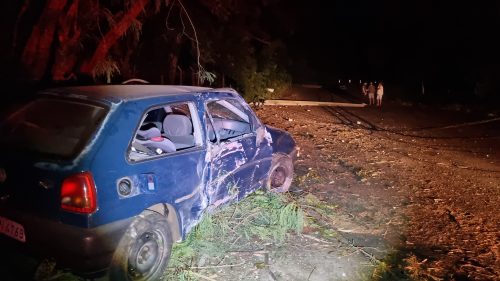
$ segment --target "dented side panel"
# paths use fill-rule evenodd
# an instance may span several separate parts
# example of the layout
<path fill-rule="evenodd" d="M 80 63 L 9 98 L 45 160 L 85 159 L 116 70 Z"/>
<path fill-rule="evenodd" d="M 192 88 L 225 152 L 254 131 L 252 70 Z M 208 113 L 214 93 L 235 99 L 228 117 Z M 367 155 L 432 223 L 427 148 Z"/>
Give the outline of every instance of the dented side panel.
<path fill-rule="evenodd" d="M 238 140 L 225 142 L 211 146 L 212 159 L 211 168 L 213 177 L 208 190 L 210 204 L 215 207 L 228 202 L 238 197 L 240 189 L 245 189 L 249 188 L 249 180 L 254 168 L 252 157 L 248 157 L 247 154 L 252 152 L 244 150 L 253 142 L 254 136 L 248 136 Z"/>
<path fill-rule="evenodd" d="M 240 199 L 262 186 L 267 178 L 271 164 L 272 156 L 272 151 L 270 135 L 266 131 L 265 127 L 260 122 L 246 102 L 240 96 L 226 96 L 222 93 L 210 93 L 206 97 L 207 101 L 230 98 L 239 102 L 249 115 L 249 121 L 252 128 L 252 132 L 239 137 L 211 144 L 208 149 L 211 163 L 211 182 L 208 187 L 209 202 L 213 208 L 232 201 Z"/>

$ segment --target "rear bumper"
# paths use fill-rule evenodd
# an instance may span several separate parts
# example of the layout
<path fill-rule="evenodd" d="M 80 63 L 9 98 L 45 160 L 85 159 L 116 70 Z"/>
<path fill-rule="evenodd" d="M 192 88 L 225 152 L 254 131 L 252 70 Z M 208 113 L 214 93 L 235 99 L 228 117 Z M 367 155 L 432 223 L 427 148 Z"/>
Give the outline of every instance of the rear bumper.
<path fill-rule="evenodd" d="M 5 214 L 0 211 L 0 215 L 23 225 L 25 232 L 26 242 L 21 242 L 0 233 L 0 245 L 2 252 L 7 251 L 11 251 L 17 254 L 21 253 L 40 258 L 54 258 L 58 266 L 71 269 L 74 272 L 80 274 L 90 274 L 100 272 L 106 269 L 109 265 L 114 252 L 122 236 L 130 224 L 133 219 L 127 219 L 118 221 L 94 228 L 87 229 L 64 224 L 46 219 L 25 215 L 19 215 Z"/>

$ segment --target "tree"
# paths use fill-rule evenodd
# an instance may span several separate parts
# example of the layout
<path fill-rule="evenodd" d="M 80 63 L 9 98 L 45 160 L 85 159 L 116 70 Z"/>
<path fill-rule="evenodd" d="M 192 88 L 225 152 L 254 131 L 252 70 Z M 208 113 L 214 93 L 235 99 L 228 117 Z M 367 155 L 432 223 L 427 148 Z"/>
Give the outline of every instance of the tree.
<path fill-rule="evenodd" d="M 40 16 L 40 18 L 33 28 L 30 36 L 24 48 L 21 60 L 24 66 L 28 71 L 31 79 L 40 80 L 44 74 L 48 66 L 50 55 L 58 25 L 59 24 L 58 19 L 62 16 L 67 4 L 67 0 L 48 0 Z M 21 10 L 20 17 L 25 13 Z M 26 3 L 30 3 L 27 0 Z"/>
<path fill-rule="evenodd" d="M 123 39 L 133 27 L 138 28 L 140 34 L 141 22 L 145 19 L 140 15 L 153 15 L 159 12 L 163 2 L 167 8 L 170 1 L 129 0 L 123 1 L 118 5 L 113 1 L 102 1 L 92 0 L 88 1 L 72 0 L 47 0 L 24 46 L 21 58 L 22 63 L 30 79 L 40 80 L 47 76 L 52 80 L 59 81 L 68 79 L 79 75 L 96 76 L 96 70 L 100 71 L 108 65 L 109 72 L 116 68 L 116 63 L 110 58 L 111 53 L 118 42 L 131 45 L 137 47 L 136 41 Z M 22 20 L 31 3 L 27 0 L 19 13 L 18 22 Z M 172 45 L 179 44 L 179 41 L 173 41 Z M 128 57 L 132 56 L 129 51 Z M 177 4 L 182 3 L 178 0 Z"/>
<path fill-rule="evenodd" d="M 224 83 L 228 80 L 233 81 L 229 86 L 236 88 L 250 101 L 257 97 L 264 98 L 271 98 L 280 94 L 291 82 L 291 78 L 287 70 L 289 60 L 286 45 L 281 39 L 266 30 L 271 30 L 270 25 L 277 29 L 275 21 L 277 17 L 286 22 L 282 15 L 276 15 L 282 9 L 278 4 L 285 5 L 289 4 L 278 0 L 270 1 L 252 0 L 254 1 L 222 1 L 222 3 L 228 2 L 232 4 L 223 5 L 216 11 L 211 11 L 212 17 L 194 17 L 199 21 L 203 21 L 197 26 L 212 26 L 212 29 L 202 33 L 201 41 L 205 43 L 201 50 L 202 63 L 211 67 L 224 78 Z M 294 29 L 294 24 L 283 24 L 280 28 Z M 290 34 L 286 31 L 281 30 L 275 34 Z M 272 9 L 268 9 L 268 5 L 278 5 Z M 273 88 L 273 92 L 268 91 L 267 88 Z M 288 17 L 290 21 L 294 17 Z M 201 2 L 206 4 L 207 0 Z"/>
<path fill-rule="evenodd" d="M 129 8 L 120 16 L 119 21 L 112 25 L 110 27 L 106 34 L 103 36 L 92 55 L 91 58 L 83 63 L 80 69 L 81 73 L 86 74 L 91 74 L 94 69 L 98 63 L 104 61 L 110 50 L 126 32 L 144 9 L 146 5 L 151 2 L 148 0 L 137 0 L 130 3 Z"/>
<path fill-rule="evenodd" d="M 107 83 L 117 76 L 127 79 L 137 75 L 141 78 L 148 76 L 165 77 L 167 83 L 175 84 L 181 81 L 180 72 L 185 73 L 192 69 L 196 79 L 214 82 L 215 73 L 206 71 L 204 66 L 218 73 L 223 74 L 243 85 L 242 75 L 237 73 L 253 64 L 257 65 L 257 72 L 262 72 L 262 65 L 261 51 L 275 41 L 266 31 L 262 22 L 265 6 L 280 0 L 253 0 L 247 1 L 237 0 L 203 1 L 159 0 L 45 0 L 41 6 L 38 2 L 26 0 L 19 10 L 15 26 L 13 47 L 22 47 L 18 54 L 27 78 L 32 80 L 63 81 L 70 79 L 80 80 L 85 77 L 91 77 L 95 80 L 104 77 Z M 32 25 L 29 34 L 21 34 L 23 31 L 17 27 Z M 240 61 L 245 62 L 239 71 Z M 282 65 L 277 59 L 272 62 Z M 199 84 L 204 81 L 190 81 Z M 249 53 L 252 48 L 255 52 Z"/>

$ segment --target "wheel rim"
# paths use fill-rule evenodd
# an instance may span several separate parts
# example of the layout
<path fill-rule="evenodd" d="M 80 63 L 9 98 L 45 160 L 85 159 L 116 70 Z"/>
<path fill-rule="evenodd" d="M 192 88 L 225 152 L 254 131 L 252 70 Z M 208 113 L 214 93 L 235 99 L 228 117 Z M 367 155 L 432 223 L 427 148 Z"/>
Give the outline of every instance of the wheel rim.
<path fill-rule="evenodd" d="M 150 232 L 145 232 L 136 240 L 136 244 L 129 256 L 129 263 L 128 272 L 131 278 L 143 278 L 147 279 L 147 277 L 153 274 L 156 270 L 161 260 L 162 251 L 163 245 L 163 241 L 162 236 L 156 233 Z"/>
<path fill-rule="evenodd" d="M 271 188 L 278 188 L 284 185 L 286 180 L 287 173 L 285 168 L 281 166 L 278 166 L 273 172 L 271 178 Z"/>

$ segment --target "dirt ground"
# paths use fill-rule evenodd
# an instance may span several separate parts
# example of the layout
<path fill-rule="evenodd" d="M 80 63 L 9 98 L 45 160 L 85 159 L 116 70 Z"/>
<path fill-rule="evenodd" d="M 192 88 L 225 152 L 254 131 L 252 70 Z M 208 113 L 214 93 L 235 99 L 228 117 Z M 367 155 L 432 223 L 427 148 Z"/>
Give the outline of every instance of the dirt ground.
<path fill-rule="evenodd" d="M 423 280 L 500 280 L 500 158 L 500 121 L 484 122 L 498 117 L 494 113 L 474 112 L 455 106 L 444 108 L 389 102 L 381 108 L 301 107 L 265 106 L 257 112 L 265 123 L 284 129 L 293 134 L 301 149 L 301 155 L 296 167 L 296 178 L 292 191 L 300 196 L 309 193 L 335 207 L 336 218 L 329 220 L 329 226 L 338 233 L 336 246 L 331 239 L 321 245 L 330 249 L 325 252 L 317 251 L 313 257 L 306 258 L 307 250 L 294 251 L 299 257 L 297 267 L 308 262 L 304 268 L 309 275 L 299 276 L 281 265 L 280 258 L 269 266 L 271 271 L 285 271 L 281 276 L 291 274 L 294 278 L 278 277 L 274 280 L 325 280 L 404 279 L 410 277 Z M 302 247 L 313 251 L 318 241 L 292 241 Z M 349 256 L 350 260 L 343 263 L 330 261 Z M 381 264 L 387 272 L 381 274 Z M 406 273 L 397 272 L 406 267 Z M 344 267 L 340 272 L 337 263 Z"/>
<path fill-rule="evenodd" d="M 231 253 L 234 266 L 208 269 L 199 271 L 203 279 L 214 280 L 307 280 L 315 281 L 338 280 L 500 280 L 500 145 L 500 119 L 497 112 L 477 111 L 457 105 L 437 107 L 399 102 L 386 102 L 382 108 L 370 107 L 359 108 L 288 106 L 265 106 L 255 111 L 264 123 L 287 130 L 293 135 L 300 149 L 300 156 L 295 168 L 295 176 L 291 191 L 313 223 L 306 226 L 302 235 L 291 235 L 284 246 L 265 245 L 263 252 Z"/>
<path fill-rule="evenodd" d="M 266 106 L 255 110 L 264 123 L 284 129 L 293 135 L 300 149 L 300 156 L 296 164 L 291 193 L 300 204 L 309 219 L 302 235 L 291 234 L 284 245 L 269 244 L 252 251 L 228 253 L 227 261 L 215 266 L 203 263 L 196 269 L 198 280 L 327 281 L 332 280 L 500 280 L 500 195 L 500 119 L 497 112 L 479 112 L 455 105 L 442 108 L 397 102 L 386 102 L 383 107 L 346 108 L 342 107 Z"/>

